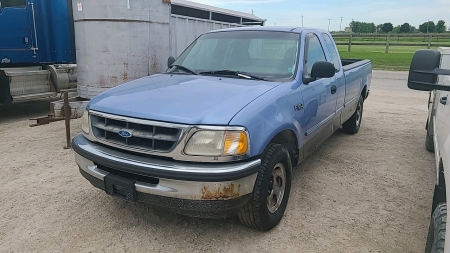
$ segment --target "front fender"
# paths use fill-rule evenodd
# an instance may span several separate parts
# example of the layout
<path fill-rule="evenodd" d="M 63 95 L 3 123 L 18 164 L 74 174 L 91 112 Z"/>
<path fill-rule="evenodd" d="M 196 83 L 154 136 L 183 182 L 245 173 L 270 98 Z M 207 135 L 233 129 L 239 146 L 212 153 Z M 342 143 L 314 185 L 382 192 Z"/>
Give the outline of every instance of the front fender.
<path fill-rule="evenodd" d="M 303 145 L 302 127 L 300 123 L 295 120 L 295 114 L 303 114 L 304 110 L 299 111 L 295 109 L 298 104 L 303 103 L 303 99 L 298 84 L 292 83 L 285 83 L 262 95 L 244 108 L 230 121 L 230 125 L 237 125 L 246 127 L 249 132 L 250 137 L 251 157 L 261 155 L 271 140 L 279 133 L 286 130 L 292 131 L 296 137 L 296 143 L 299 148 Z"/>

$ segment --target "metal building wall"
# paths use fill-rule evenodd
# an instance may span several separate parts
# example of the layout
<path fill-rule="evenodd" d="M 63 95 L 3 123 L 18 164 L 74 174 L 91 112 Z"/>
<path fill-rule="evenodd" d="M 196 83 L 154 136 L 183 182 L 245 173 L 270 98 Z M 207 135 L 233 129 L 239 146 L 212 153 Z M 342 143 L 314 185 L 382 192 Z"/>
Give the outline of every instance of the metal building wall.
<path fill-rule="evenodd" d="M 200 35 L 209 31 L 220 29 L 227 28 L 241 27 L 242 25 L 214 21 L 176 15 L 171 15 L 170 27 L 171 31 L 171 48 L 172 56 L 177 57 Z"/>
<path fill-rule="evenodd" d="M 75 40 L 77 57 L 78 83 L 78 95 L 84 98 L 91 98 L 101 92 L 126 82 L 147 76 L 154 73 L 160 72 L 165 69 L 164 63 L 170 55 L 170 5 L 161 1 L 104 0 L 72 0 L 74 16 Z"/>

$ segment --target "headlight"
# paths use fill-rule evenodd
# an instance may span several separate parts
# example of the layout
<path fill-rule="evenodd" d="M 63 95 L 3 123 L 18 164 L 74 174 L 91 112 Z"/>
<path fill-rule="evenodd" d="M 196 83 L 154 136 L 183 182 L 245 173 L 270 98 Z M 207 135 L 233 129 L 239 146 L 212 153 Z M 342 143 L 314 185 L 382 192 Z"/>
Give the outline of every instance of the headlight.
<path fill-rule="evenodd" d="M 227 131 L 225 135 L 225 138 L 223 151 L 223 155 L 242 155 L 246 153 L 248 149 L 248 141 L 247 134 L 244 132 L 233 132 Z"/>
<path fill-rule="evenodd" d="M 198 131 L 191 137 L 186 146 L 184 151 L 187 155 L 210 156 L 225 156 L 242 155 L 248 152 L 248 138 L 246 133 L 242 131 Z"/>
<path fill-rule="evenodd" d="M 82 131 L 87 134 L 91 133 L 90 132 L 90 127 L 89 112 L 86 110 L 85 110 L 82 117 Z"/>

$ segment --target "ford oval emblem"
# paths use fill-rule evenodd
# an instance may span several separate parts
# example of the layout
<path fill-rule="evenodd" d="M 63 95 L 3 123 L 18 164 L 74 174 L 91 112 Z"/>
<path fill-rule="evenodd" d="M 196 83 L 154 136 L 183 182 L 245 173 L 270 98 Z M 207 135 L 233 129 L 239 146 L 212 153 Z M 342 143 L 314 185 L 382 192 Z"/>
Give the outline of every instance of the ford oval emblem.
<path fill-rule="evenodd" d="M 128 138 L 132 137 L 132 133 L 126 130 L 120 130 L 118 133 L 121 137 Z"/>

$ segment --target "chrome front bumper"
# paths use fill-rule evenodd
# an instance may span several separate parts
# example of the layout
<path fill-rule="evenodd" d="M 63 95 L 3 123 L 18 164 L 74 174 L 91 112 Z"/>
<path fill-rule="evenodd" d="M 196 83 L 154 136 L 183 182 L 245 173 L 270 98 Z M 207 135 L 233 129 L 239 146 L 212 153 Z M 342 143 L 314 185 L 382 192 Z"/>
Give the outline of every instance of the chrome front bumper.
<path fill-rule="evenodd" d="M 91 178 L 98 182 L 95 184 L 90 180 L 94 186 L 104 189 L 102 186 L 108 173 L 112 173 L 101 169 L 102 165 L 114 171 L 140 176 L 150 177 L 156 179 L 158 183 L 154 184 L 137 180 L 134 184 L 135 191 L 139 193 L 171 198 L 187 200 L 228 200 L 237 198 L 248 195 L 252 193 L 261 161 L 259 159 L 242 163 L 220 164 L 198 164 L 174 162 L 138 156 L 107 148 L 89 141 L 83 135 L 78 135 L 72 141 L 72 146 L 75 152 L 75 160 L 83 174 L 87 178 Z"/>

